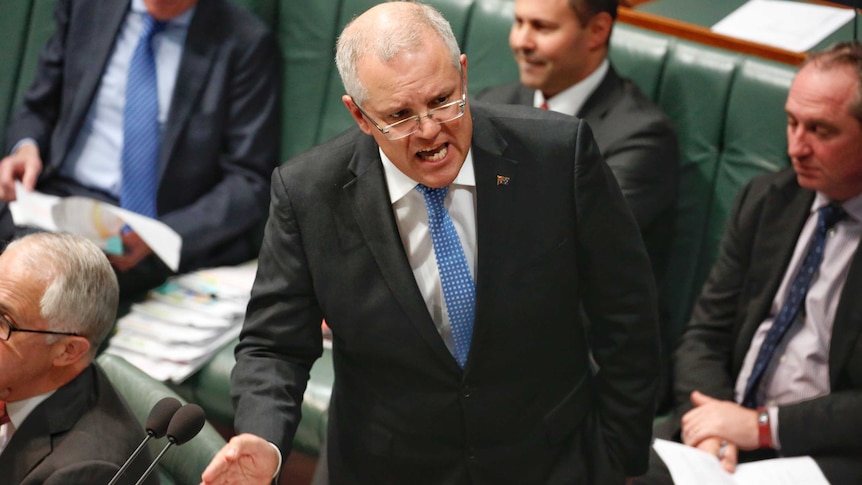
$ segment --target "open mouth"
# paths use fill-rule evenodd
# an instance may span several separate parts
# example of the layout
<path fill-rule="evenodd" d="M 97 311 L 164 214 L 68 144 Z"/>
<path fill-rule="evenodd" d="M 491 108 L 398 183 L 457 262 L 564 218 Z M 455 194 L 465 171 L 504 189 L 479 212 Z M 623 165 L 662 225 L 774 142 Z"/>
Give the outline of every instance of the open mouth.
<path fill-rule="evenodd" d="M 424 161 L 429 162 L 437 162 L 445 158 L 448 152 L 448 142 L 440 145 L 426 149 L 421 150 L 416 153 L 417 157 Z"/>

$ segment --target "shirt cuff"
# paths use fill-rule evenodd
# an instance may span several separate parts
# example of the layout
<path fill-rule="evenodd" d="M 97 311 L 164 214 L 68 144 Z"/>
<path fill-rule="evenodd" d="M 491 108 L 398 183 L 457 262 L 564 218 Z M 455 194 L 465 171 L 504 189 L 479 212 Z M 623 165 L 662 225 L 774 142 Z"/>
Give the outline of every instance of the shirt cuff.
<path fill-rule="evenodd" d="M 278 477 L 283 463 L 282 460 L 282 454 L 278 446 L 271 442 L 267 441 L 267 443 L 271 445 L 275 450 L 277 452 L 278 458 L 278 464 L 276 469 L 272 477 L 273 481 L 274 480 Z"/>
<path fill-rule="evenodd" d="M 20 140 L 14 145 L 10 151 L 10 155 L 18 151 L 22 146 L 27 145 L 32 145 L 38 148 L 38 144 L 36 143 L 35 139 L 29 137 Z"/>
<path fill-rule="evenodd" d="M 780 446 L 778 430 L 779 426 L 779 414 L 777 406 L 767 406 L 767 411 L 769 415 L 771 440 L 772 440 L 772 445 L 775 450 L 780 450 L 781 446 Z"/>

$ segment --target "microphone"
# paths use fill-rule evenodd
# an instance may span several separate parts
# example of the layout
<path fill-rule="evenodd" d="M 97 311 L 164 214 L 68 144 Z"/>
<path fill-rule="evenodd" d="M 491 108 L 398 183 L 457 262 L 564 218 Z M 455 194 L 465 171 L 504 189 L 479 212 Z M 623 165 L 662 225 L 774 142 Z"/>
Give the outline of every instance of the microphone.
<path fill-rule="evenodd" d="M 204 410 L 200 406 L 190 403 L 179 408 L 171 419 L 166 432 L 168 443 L 159 454 L 136 483 L 135 485 L 141 485 L 157 465 L 169 448 L 173 445 L 182 445 L 190 440 L 199 433 L 205 423 L 206 419 Z"/>
<path fill-rule="evenodd" d="M 148 441 L 152 438 L 160 438 L 164 436 L 174 415 L 180 409 L 181 404 L 176 398 L 170 397 L 165 397 L 156 403 L 150 412 L 146 421 L 146 431 L 147 435 L 110 481 L 108 485 L 115 485 L 121 475 L 126 471 L 133 461 L 140 453 Z"/>

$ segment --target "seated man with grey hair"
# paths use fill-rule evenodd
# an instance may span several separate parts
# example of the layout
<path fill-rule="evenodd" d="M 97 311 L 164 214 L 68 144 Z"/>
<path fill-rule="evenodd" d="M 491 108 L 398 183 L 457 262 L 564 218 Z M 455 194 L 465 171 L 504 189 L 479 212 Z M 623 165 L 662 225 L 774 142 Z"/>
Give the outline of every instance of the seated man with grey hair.
<path fill-rule="evenodd" d="M 0 256 L 0 467 L 3 483 L 27 484 L 108 483 L 145 435 L 139 423 L 102 371 L 93 361 L 97 350 L 113 326 L 118 302 L 118 283 L 112 267 L 101 250 L 89 240 L 66 234 L 36 233 L 12 242 Z M 137 458 L 120 483 L 134 483 L 151 461 L 147 455 Z M 146 483 L 157 484 L 159 480 L 154 476 Z"/>

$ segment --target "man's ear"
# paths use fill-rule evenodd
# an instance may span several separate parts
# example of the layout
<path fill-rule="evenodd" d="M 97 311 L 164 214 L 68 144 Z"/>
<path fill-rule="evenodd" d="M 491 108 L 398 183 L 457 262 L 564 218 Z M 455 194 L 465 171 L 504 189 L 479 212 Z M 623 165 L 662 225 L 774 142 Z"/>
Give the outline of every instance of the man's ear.
<path fill-rule="evenodd" d="M 587 28 L 589 34 L 588 45 L 589 49 L 592 50 L 605 47 L 609 40 L 614 21 L 610 14 L 606 12 L 600 12 L 592 17 L 588 23 Z"/>
<path fill-rule="evenodd" d="M 90 342 L 87 338 L 79 336 L 64 336 L 52 345 L 52 350 L 54 357 L 53 362 L 56 367 L 63 367 L 75 364 L 87 357 L 91 348 Z"/>
<path fill-rule="evenodd" d="M 342 101 L 361 130 L 366 134 L 371 135 L 374 128 L 365 117 L 354 102 L 351 96 L 345 94 L 342 97 Z"/>

